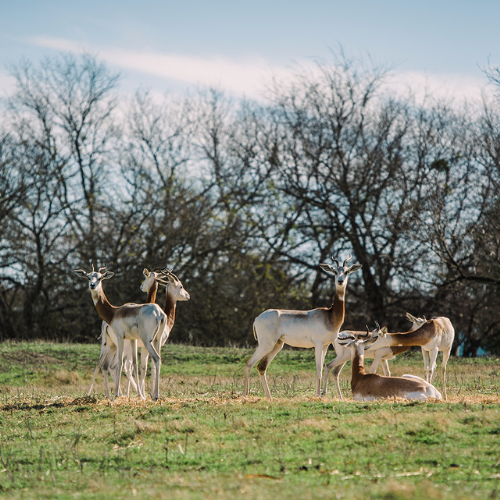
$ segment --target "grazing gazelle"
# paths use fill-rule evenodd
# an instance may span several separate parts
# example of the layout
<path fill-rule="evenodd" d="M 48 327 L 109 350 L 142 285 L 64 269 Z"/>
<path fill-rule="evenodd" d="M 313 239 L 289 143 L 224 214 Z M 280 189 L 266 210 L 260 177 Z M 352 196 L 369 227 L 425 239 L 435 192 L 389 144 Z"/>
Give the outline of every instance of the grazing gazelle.
<path fill-rule="evenodd" d="M 339 383 L 339 375 L 346 362 L 351 359 L 351 349 L 339 343 L 341 337 L 351 334 L 356 336 L 365 332 L 355 331 L 345 331 L 340 333 L 334 343 L 334 348 L 336 352 L 336 357 L 330 362 L 325 365 L 322 396 L 326 395 L 329 371 L 333 369 L 333 374 L 336 387 L 339 398 L 343 399 Z M 397 355 L 405 352 L 409 350 L 411 346 L 402 347 L 394 346 L 381 348 L 376 350 L 371 346 L 364 353 L 364 358 L 373 358 L 374 360 L 371 365 L 369 373 L 375 373 L 379 364 L 382 363 L 383 374 L 386 376 L 391 376 L 388 361 L 394 359 Z M 414 331 L 422 326 L 427 321 L 424 319 L 412 317 L 413 325 L 410 331 Z M 387 327 L 378 330 L 380 335 L 387 333 Z"/>
<path fill-rule="evenodd" d="M 319 398 L 324 359 L 328 347 L 336 338 L 344 321 L 345 309 L 345 292 L 349 274 L 359 270 L 362 266 L 356 263 L 348 268 L 347 263 L 353 256 L 349 255 L 342 265 L 332 257 L 336 267 L 326 264 L 320 264 L 321 269 L 335 278 L 335 293 L 332 306 L 328 308 L 319 308 L 307 311 L 271 309 L 265 311 L 255 319 L 253 327 L 254 336 L 258 342 L 258 347 L 253 355 L 245 363 L 245 383 L 243 397 L 247 396 L 249 391 L 250 373 L 253 366 L 260 361 L 257 367 L 266 396 L 270 399 L 272 398 L 266 379 L 266 370 L 272 360 L 282 348 L 285 343 L 294 347 L 315 348 L 316 368 L 316 396 Z"/>
<path fill-rule="evenodd" d="M 404 375 L 401 377 L 389 377 L 383 376 L 373 373 L 366 373 L 364 367 L 364 351 L 366 347 L 377 340 L 377 337 L 371 337 L 378 329 L 373 332 L 364 334 L 352 335 L 346 334 L 343 339 L 339 339 L 340 344 L 351 348 L 352 373 L 351 386 L 353 395 L 353 399 L 367 401 L 377 399 L 392 397 L 399 397 L 409 399 L 414 399 L 424 401 L 429 397 L 438 399 L 442 399 L 440 393 L 431 384 L 420 378 L 412 375 Z"/>
<path fill-rule="evenodd" d="M 102 286 L 102 280 L 111 278 L 115 274 L 102 268 L 96 273 L 92 267 L 92 272 L 87 273 L 81 269 L 75 270 L 75 273 L 89 280 L 89 287 L 94 304 L 101 319 L 111 326 L 116 335 L 118 351 L 118 360 L 116 374 L 115 398 L 118 396 L 123 365 L 123 345 L 125 339 L 130 340 L 131 344 L 135 383 L 137 385 L 140 397 L 144 397 L 139 384 L 137 358 L 137 340 L 141 339 L 156 365 L 156 374 L 154 400 L 159 398 L 159 377 L 161 362 L 159 344 L 162 332 L 167 322 L 167 317 L 157 304 L 144 304 L 140 305 L 128 303 L 118 307 L 111 305 L 104 293 Z"/>
<path fill-rule="evenodd" d="M 426 380 L 430 383 L 432 383 L 436 368 L 436 360 L 439 351 L 443 351 L 442 374 L 443 393 L 446 400 L 446 365 L 449 358 L 454 339 L 455 332 L 452 324 L 448 317 L 439 317 L 426 321 L 419 318 L 415 318 L 411 314 L 407 313 L 407 318 L 415 325 L 421 325 L 417 330 L 412 329 L 408 332 L 398 333 L 388 333 L 380 332 L 379 339 L 371 346 L 374 350 L 387 347 L 403 347 L 420 346 L 422 350 Z"/>

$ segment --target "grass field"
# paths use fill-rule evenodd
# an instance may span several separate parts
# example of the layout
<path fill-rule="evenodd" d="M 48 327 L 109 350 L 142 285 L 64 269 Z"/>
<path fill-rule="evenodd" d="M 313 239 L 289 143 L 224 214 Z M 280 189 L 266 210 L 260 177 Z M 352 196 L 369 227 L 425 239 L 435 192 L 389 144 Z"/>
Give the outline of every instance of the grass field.
<path fill-rule="evenodd" d="M 157 402 L 120 398 L 112 403 L 104 398 L 104 386 L 100 376 L 93 397 L 83 397 L 98 357 L 99 346 L 40 343 L 0 343 L 0 498 L 125 498 L 142 497 L 183 499 L 228 498 L 283 498 L 477 499 L 500 497 L 500 400 L 499 389 L 500 359 L 449 360 L 448 369 L 448 402 L 413 403 L 404 400 L 364 403 L 350 401 L 350 364 L 342 371 L 341 384 L 346 400 L 338 401 L 332 384 L 325 400 L 313 398 L 315 383 L 313 350 L 282 350 L 268 369 L 269 386 L 275 398 L 272 403 L 264 399 L 257 372 L 253 372 L 251 397 L 242 399 L 243 362 L 253 351 L 241 349 L 203 348 L 173 345 L 164 348 L 160 390 L 161 399 Z M 394 375 L 409 373 L 423 376 L 421 354 L 417 353 L 398 357 L 390 366 Z M 439 375 L 435 385 L 440 388 Z"/>

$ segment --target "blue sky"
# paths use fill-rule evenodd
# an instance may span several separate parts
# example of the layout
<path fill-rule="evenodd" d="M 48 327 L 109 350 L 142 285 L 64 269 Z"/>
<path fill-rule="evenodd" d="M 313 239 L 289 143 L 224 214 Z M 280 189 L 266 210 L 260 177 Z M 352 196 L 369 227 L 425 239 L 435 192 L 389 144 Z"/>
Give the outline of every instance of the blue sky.
<path fill-rule="evenodd" d="M 0 86 L 6 92 L 12 83 L 8 76 L 8 66 L 24 58 L 34 61 L 62 50 L 73 52 L 90 51 L 106 61 L 110 68 L 123 74 L 122 88 L 131 91 L 140 85 L 159 91 L 181 92 L 198 84 L 214 85 L 240 95 L 257 96 L 271 73 L 285 77 L 296 65 L 306 65 L 317 59 L 329 59 L 331 49 L 341 44 L 346 52 L 353 55 L 369 54 L 375 61 L 393 66 L 400 84 L 425 85 L 437 92 L 469 96 L 475 94 L 486 81 L 479 67 L 500 63 L 500 1 L 373 1 L 364 0 L 254 1 L 250 2 L 226 1 L 111 1 L 107 0 L 79 2 L 52 0 L 0 0 Z"/>

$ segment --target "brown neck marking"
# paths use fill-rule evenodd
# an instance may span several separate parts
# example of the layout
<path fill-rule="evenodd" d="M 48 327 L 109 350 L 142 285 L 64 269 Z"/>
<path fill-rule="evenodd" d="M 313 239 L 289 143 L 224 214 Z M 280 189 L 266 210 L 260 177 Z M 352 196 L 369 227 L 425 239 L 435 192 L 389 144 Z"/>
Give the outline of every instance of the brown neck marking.
<path fill-rule="evenodd" d="M 166 300 L 165 304 L 164 311 L 167 316 L 167 323 L 169 330 L 171 330 L 175 321 L 176 301 L 169 293 L 169 288 L 167 285 L 166 290 Z"/>
<path fill-rule="evenodd" d="M 366 374 L 364 367 L 364 356 L 359 354 L 357 348 L 353 348 L 355 349 L 354 357 L 352 359 L 352 369 L 351 388 L 353 391 L 357 384 Z"/>
<path fill-rule="evenodd" d="M 102 320 L 106 322 L 109 326 L 114 318 L 118 308 L 114 306 L 112 306 L 106 297 L 101 287 L 96 299 L 93 296 L 94 303 L 97 311 Z"/>
<path fill-rule="evenodd" d="M 332 305 L 328 310 L 329 321 L 332 329 L 339 331 L 344 321 L 345 313 L 345 295 L 339 295 L 336 291 Z"/>
<path fill-rule="evenodd" d="M 146 302 L 149 303 L 155 303 L 156 299 L 157 292 L 158 288 L 158 284 L 156 280 L 155 280 L 153 285 L 152 285 L 148 291 L 147 299 Z"/>

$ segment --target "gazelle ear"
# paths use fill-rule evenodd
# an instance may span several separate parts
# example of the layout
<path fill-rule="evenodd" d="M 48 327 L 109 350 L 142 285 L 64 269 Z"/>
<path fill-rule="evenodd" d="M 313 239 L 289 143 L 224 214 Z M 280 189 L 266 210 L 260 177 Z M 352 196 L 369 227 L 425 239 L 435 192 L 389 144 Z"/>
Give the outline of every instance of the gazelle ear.
<path fill-rule="evenodd" d="M 335 276 L 337 275 L 336 271 L 334 267 L 328 264 L 320 263 L 319 265 L 321 269 L 330 275 Z"/>
<path fill-rule="evenodd" d="M 350 345 L 354 344 L 355 340 L 349 339 L 342 340 L 342 339 L 337 341 L 339 345 L 341 345 L 347 347 L 352 346 Z"/>
<path fill-rule="evenodd" d="M 350 274 L 357 271 L 362 268 L 362 265 L 360 264 L 353 264 L 346 272 L 346 274 Z"/>
<path fill-rule="evenodd" d="M 150 273 L 147 268 L 144 268 L 143 273 L 144 277 L 147 278 L 150 276 Z"/>
<path fill-rule="evenodd" d="M 384 326 L 383 328 L 379 330 L 379 334 L 382 336 L 384 336 L 388 333 L 388 329 L 387 326 Z"/>
<path fill-rule="evenodd" d="M 81 269 L 74 270 L 74 272 L 79 276 L 87 278 L 88 276 L 88 275 L 85 271 Z"/>
<path fill-rule="evenodd" d="M 113 277 L 115 273 L 108 271 L 107 270 L 101 278 L 101 280 L 108 279 L 112 278 Z"/>

